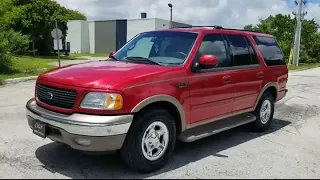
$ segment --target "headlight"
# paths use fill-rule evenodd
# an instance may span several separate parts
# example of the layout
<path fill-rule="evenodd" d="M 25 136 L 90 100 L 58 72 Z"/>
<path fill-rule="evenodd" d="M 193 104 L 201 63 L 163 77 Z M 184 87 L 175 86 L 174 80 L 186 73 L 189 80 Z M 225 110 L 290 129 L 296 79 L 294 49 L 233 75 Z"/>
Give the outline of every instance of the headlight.
<path fill-rule="evenodd" d="M 112 93 L 107 93 L 89 92 L 82 101 L 80 106 L 81 108 L 92 109 L 99 109 L 104 110 L 102 109 L 111 110 L 118 110 L 122 108 L 123 102 L 122 97 L 120 94 Z"/>

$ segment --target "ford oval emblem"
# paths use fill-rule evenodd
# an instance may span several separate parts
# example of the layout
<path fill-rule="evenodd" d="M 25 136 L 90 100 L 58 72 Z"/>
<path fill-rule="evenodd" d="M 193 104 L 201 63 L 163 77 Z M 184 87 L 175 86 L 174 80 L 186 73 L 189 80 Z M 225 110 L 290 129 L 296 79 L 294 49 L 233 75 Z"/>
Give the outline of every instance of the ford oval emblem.
<path fill-rule="evenodd" d="M 53 99 L 53 94 L 49 92 L 46 93 L 46 98 L 50 100 Z"/>

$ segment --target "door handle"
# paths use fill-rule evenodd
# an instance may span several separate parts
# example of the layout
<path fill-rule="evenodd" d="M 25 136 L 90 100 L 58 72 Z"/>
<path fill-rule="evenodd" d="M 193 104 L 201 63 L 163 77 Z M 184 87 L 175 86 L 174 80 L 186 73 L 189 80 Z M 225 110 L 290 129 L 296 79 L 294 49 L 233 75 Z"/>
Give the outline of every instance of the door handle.
<path fill-rule="evenodd" d="M 227 75 L 228 76 L 223 76 L 223 78 L 222 78 L 224 81 L 224 83 L 231 83 L 231 76 Z"/>
<path fill-rule="evenodd" d="M 178 83 L 177 86 L 179 88 L 184 88 L 188 87 L 188 83 Z"/>
<path fill-rule="evenodd" d="M 258 78 L 263 78 L 263 72 L 258 72 L 257 75 Z"/>

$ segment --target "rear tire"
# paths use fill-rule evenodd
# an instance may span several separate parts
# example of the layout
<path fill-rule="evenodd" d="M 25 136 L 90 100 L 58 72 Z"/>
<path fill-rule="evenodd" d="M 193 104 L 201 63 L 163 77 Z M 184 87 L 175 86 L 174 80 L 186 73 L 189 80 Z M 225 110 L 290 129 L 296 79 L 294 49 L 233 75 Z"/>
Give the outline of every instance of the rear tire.
<path fill-rule="evenodd" d="M 172 116 L 169 112 L 164 109 L 160 108 L 156 108 L 152 109 L 150 108 L 142 112 L 137 113 L 133 122 L 130 128 L 123 146 L 120 152 L 123 159 L 126 164 L 131 168 L 136 171 L 147 173 L 159 170 L 160 168 L 164 166 L 172 154 L 175 147 L 176 139 L 176 127 L 175 122 Z"/>
<path fill-rule="evenodd" d="M 273 120 L 274 110 L 274 99 L 271 93 L 267 92 L 265 93 L 264 93 L 260 99 L 258 104 L 256 108 L 253 113 L 256 117 L 256 120 L 252 123 L 251 124 L 252 130 L 255 131 L 262 132 L 267 130 L 270 126 Z"/>

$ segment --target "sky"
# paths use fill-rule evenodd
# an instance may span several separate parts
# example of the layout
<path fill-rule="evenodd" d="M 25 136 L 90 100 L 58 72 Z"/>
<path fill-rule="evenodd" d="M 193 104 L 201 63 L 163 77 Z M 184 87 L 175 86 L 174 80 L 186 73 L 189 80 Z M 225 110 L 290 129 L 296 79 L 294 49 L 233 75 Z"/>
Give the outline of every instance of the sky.
<path fill-rule="evenodd" d="M 85 14 L 88 20 L 101 20 L 124 19 L 135 19 L 140 18 L 140 12 L 146 12 L 148 18 L 160 18 L 170 20 L 170 10 L 167 4 L 170 3 L 173 5 L 173 21 L 196 25 L 218 25 L 230 28 L 241 28 L 248 24 L 256 24 L 259 22 L 259 18 L 265 18 L 271 15 L 281 13 L 286 14 L 290 14 L 298 9 L 293 0 L 54 0 L 62 5 L 70 9 L 77 10 Z M 320 0 L 307 0 L 306 6 L 304 6 L 304 10 L 309 11 L 305 17 L 307 19 L 317 18 L 318 24 L 320 24 Z"/>

